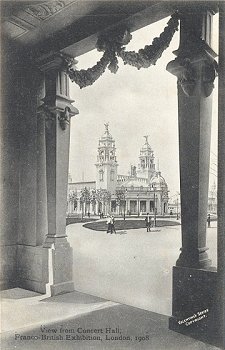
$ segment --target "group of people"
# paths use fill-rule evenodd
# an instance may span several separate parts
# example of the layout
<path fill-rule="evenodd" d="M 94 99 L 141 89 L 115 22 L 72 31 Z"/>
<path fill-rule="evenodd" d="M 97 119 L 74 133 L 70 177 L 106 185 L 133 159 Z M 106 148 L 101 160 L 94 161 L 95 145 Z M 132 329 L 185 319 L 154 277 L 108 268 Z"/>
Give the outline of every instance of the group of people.
<path fill-rule="evenodd" d="M 115 224 L 115 219 L 113 215 L 108 215 L 107 218 L 107 233 L 110 234 L 115 233 L 116 235 Z"/>

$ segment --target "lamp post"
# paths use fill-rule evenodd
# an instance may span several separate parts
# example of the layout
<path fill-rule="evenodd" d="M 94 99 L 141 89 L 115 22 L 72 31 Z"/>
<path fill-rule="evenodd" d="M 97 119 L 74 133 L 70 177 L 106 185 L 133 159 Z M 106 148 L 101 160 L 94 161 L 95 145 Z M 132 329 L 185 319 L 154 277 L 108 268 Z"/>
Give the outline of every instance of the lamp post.
<path fill-rule="evenodd" d="M 156 227 L 156 195 L 155 190 L 156 192 L 156 187 L 157 186 L 153 185 L 154 195 L 154 227 Z"/>
<path fill-rule="evenodd" d="M 127 190 L 125 187 L 124 194 L 124 221 L 126 218 L 126 196 Z"/>
<path fill-rule="evenodd" d="M 84 203 L 82 199 L 80 197 L 81 207 L 82 211 L 81 216 L 82 221 L 83 221 L 84 213 L 84 208 L 83 207 Z"/>
<path fill-rule="evenodd" d="M 138 214 L 138 218 L 139 216 L 139 194 L 137 194 L 137 204 Z"/>
<path fill-rule="evenodd" d="M 165 184 L 162 184 L 162 188 L 161 201 L 161 213 L 164 217 L 165 213 L 165 203 L 164 201 L 166 188 Z"/>

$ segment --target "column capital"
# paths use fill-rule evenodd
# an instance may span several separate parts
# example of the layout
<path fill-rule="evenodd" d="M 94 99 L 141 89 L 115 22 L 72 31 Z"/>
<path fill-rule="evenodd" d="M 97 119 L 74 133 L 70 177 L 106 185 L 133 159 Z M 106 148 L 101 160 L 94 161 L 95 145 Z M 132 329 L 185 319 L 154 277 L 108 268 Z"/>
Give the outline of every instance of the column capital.
<path fill-rule="evenodd" d="M 45 97 L 42 99 L 43 103 L 39 108 L 39 111 L 45 114 L 47 129 L 51 125 L 53 121 L 58 119 L 61 129 L 65 130 L 70 121 L 71 117 L 79 113 L 78 109 L 71 104 L 75 101 L 70 98 L 69 93 L 69 79 L 66 70 L 67 65 L 75 64 L 77 62 L 74 58 L 59 52 L 47 56 L 38 61 L 39 69 L 45 72 L 45 90 L 46 88 Z"/>
<path fill-rule="evenodd" d="M 47 130 L 51 129 L 51 128 L 57 119 L 59 122 L 59 124 L 62 130 L 65 130 L 66 128 L 70 123 L 70 118 L 75 115 L 79 113 L 78 109 L 75 107 L 71 105 L 70 106 L 66 105 L 64 109 L 59 109 L 55 107 L 49 107 L 47 104 L 43 103 L 42 105 L 38 107 L 37 114 L 43 117 L 44 117 Z"/>
<path fill-rule="evenodd" d="M 207 9 L 201 12 L 196 11 L 196 14 L 185 12 L 185 14 L 180 14 L 181 27 L 180 34 L 180 44 L 178 50 L 173 52 L 177 56 L 175 60 L 169 62 L 166 68 L 169 72 L 178 77 L 178 85 L 180 85 L 185 95 L 189 96 L 194 96 L 199 95 L 203 97 L 207 97 L 211 95 L 214 87 L 214 81 L 217 74 L 217 63 L 214 58 L 218 55 L 213 50 L 211 46 L 211 37 L 212 17 L 213 13 Z"/>
<path fill-rule="evenodd" d="M 200 83 L 200 94 L 204 97 L 209 97 L 213 91 L 214 85 L 214 81 L 217 75 L 218 70 L 218 66 L 215 60 L 210 58 L 206 53 L 203 52 L 191 57 L 190 56 L 180 55 L 174 60 L 168 63 L 167 68 L 166 66 L 167 71 L 174 75 L 178 77 L 178 85 L 180 85 L 185 95 L 189 96 L 195 96 L 199 93 L 199 89 L 195 89 Z"/>
<path fill-rule="evenodd" d="M 79 62 L 73 57 L 65 54 L 61 52 L 56 52 L 58 53 L 52 53 L 49 55 L 42 56 L 41 58 L 36 61 L 36 63 L 39 69 L 44 72 L 48 74 L 54 74 L 54 72 L 58 72 L 64 70 L 66 70 L 67 66 L 69 66 L 77 64 Z"/>

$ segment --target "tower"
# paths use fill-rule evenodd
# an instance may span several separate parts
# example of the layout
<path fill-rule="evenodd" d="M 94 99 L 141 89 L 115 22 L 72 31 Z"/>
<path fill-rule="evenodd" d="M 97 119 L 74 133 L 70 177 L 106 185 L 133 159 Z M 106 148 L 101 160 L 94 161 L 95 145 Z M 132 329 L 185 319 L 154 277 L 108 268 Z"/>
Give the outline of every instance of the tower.
<path fill-rule="evenodd" d="M 137 174 L 140 177 L 146 178 L 149 181 L 155 173 L 156 172 L 155 168 L 154 157 L 154 153 L 150 146 L 148 142 L 148 136 L 144 136 L 145 140 L 145 143 L 141 149 L 140 148 L 139 162 Z"/>
<path fill-rule="evenodd" d="M 117 170 L 118 164 L 116 158 L 116 154 L 115 141 L 112 136 L 109 132 L 109 124 L 107 123 L 103 125 L 105 125 L 105 132 L 103 136 L 99 140 L 97 159 L 96 168 L 96 189 L 104 189 L 110 191 L 112 195 L 115 191 L 117 181 Z"/>

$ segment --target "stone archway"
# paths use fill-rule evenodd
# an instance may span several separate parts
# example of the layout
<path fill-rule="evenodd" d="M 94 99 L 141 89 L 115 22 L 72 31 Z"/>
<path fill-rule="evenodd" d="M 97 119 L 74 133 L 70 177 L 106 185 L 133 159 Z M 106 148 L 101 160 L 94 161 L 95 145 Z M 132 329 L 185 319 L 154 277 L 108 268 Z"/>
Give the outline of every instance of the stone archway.
<path fill-rule="evenodd" d="M 67 89 L 67 78 L 63 69 L 61 54 L 50 57 L 52 52 L 60 51 L 71 56 L 74 48 L 71 39 L 74 29 L 72 25 L 67 32 L 68 36 L 66 42 L 57 40 L 57 35 L 62 33 L 54 33 L 54 41 L 33 42 L 33 46 L 16 44 L 9 48 L 13 54 L 13 59 L 6 58 L 6 69 L 4 73 L 8 81 L 5 91 L 7 91 L 3 114 L 4 126 L 4 146 L 8 153 L 7 166 L 4 167 L 5 179 L 4 185 L 6 208 L 3 216 L 5 233 L 4 269 L 5 273 L 3 286 L 11 286 L 10 277 L 13 276 L 13 285 L 44 292 L 46 283 L 52 282 L 52 295 L 73 289 L 71 273 L 70 248 L 66 239 L 65 230 L 66 197 L 69 131 L 69 118 L 78 112 L 72 106 Z M 182 314 L 182 299 L 191 296 L 186 291 L 192 289 L 195 300 L 187 299 L 193 309 L 203 306 L 203 298 L 199 298 L 199 293 L 203 291 L 207 280 L 214 290 L 214 280 L 218 285 L 219 306 L 221 310 L 217 312 L 220 330 L 224 324 L 224 283 L 224 217 L 224 190 L 225 186 L 224 173 L 224 100 L 224 36 L 224 5 L 220 3 L 220 72 L 219 151 L 218 212 L 219 216 L 218 227 L 218 273 L 210 271 L 205 242 L 205 206 L 207 194 L 207 179 L 209 134 L 210 128 L 210 95 L 213 83 L 214 73 L 209 38 L 210 9 L 214 7 L 211 2 L 196 10 L 199 21 L 195 27 L 189 12 L 191 6 L 183 7 L 182 29 L 182 44 L 177 52 L 178 58 L 167 67 L 170 72 L 178 76 L 179 86 L 178 93 L 179 97 L 181 166 L 182 179 L 181 200 L 183 228 L 181 255 L 174 270 L 174 312 L 170 327 L 182 331 L 177 323 Z M 136 23 L 137 28 L 174 12 L 174 5 L 163 9 L 159 3 L 156 8 L 154 12 L 150 6 L 140 14 L 133 13 L 124 24 Z M 79 37 L 79 43 L 74 44 L 79 54 L 94 47 L 97 31 L 106 28 L 106 23 L 99 21 L 101 25 L 95 33 L 89 33 L 87 37 Z M 189 137 L 193 136 L 193 150 L 199 161 L 187 169 L 186 164 L 194 160 L 188 153 Z M 191 214 L 186 205 L 186 198 L 195 203 L 197 214 L 190 227 L 189 222 Z M 199 57 L 188 40 L 187 33 L 191 36 L 196 32 L 199 41 L 195 43 Z M 197 186 L 197 193 L 187 192 L 186 179 L 190 186 Z M 184 131 L 190 130 L 191 121 L 197 127 L 188 134 Z M 178 278 L 181 277 L 185 291 L 179 288 Z M 53 261 L 52 270 L 48 268 L 50 253 Z M 61 269 L 64 258 L 69 260 L 66 268 Z M 200 290 L 197 288 L 196 277 L 201 279 Z M 114 26 L 112 15 L 108 20 Z M 47 237 L 42 249 L 43 240 L 47 232 Z M 186 57 L 189 52 L 193 53 L 193 57 Z M 37 111 L 37 99 L 41 108 Z M 11 222 L 8 213 L 13 213 Z M 37 69 L 37 60 L 39 66 L 43 73 Z M 155 13 L 154 20 L 150 13 Z M 14 131 L 19 129 L 19 135 Z M 39 17 L 44 15 L 37 12 Z M 46 89 L 44 93 L 44 79 Z M 190 118 L 190 109 L 193 113 Z M 124 18 L 119 17 L 118 22 Z M 29 26 L 24 31 L 29 31 Z M 190 274 L 194 277 L 189 279 Z"/>

